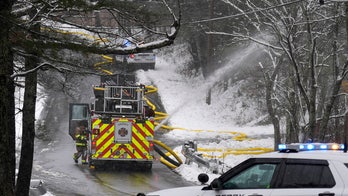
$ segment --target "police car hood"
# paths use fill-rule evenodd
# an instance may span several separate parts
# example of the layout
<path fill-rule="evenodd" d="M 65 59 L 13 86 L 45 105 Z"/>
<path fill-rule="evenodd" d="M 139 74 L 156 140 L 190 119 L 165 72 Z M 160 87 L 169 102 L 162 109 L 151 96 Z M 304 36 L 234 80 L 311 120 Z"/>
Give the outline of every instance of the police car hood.
<path fill-rule="evenodd" d="M 186 187 L 183 187 L 168 189 L 161 190 L 154 192 L 146 194 L 146 196 L 183 196 L 197 196 L 201 194 L 201 191 L 204 186 L 190 186 Z"/>

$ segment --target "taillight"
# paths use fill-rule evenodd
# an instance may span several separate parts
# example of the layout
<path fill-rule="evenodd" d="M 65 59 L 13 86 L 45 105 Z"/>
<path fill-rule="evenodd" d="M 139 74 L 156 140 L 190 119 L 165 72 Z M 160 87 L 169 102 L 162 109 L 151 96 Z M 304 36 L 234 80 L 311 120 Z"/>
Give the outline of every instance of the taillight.
<path fill-rule="evenodd" d="M 149 144 L 149 151 L 153 151 L 154 149 L 154 145 L 151 141 Z"/>
<path fill-rule="evenodd" d="M 91 150 L 92 154 L 95 154 L 96 152 L 96 141 L 92 141 L 91 146 Z"/>
<path fill-rule="evenodd" d="M 134 57 L 135 59 L 135 55 L 134 54 L 130 54 L 129 57 L 133 59 Z"/>

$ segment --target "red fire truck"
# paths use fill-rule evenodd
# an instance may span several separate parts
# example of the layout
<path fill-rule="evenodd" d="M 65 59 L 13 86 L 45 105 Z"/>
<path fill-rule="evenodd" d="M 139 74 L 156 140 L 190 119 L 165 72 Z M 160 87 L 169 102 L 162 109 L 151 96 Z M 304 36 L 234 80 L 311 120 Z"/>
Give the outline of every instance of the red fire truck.
<path fill-rule="evenodd" d="M 120 75 L 116 75 L 101 77 L 101 84 L 93 87 L 95 99 L 92 103 L 71 103 L 69 109 L 69 133 L 74 139 L 74 131 L 78 124 L 82 121 L 88 124 L 89 139 L 88 146 L 88 160 L 90 168 L 127 166 L 144 168 L 150 170 L 152 166 L 154 151 L 153 145 L 154 133 L 154 121 L 152 117 L 146 116 L 144 94 L 146 89 L 144 85 L 138 85 L 134 83 L 134 76 L 130 75 Z"/>

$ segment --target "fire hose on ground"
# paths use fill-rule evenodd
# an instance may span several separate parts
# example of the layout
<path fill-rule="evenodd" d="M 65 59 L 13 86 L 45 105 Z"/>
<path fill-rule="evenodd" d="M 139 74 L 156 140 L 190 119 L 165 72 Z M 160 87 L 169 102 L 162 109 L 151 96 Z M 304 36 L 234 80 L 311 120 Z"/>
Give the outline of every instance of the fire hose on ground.
<path fill-rule="evenodd" d="M 176 169 L 175 168 L 180 166 L 183 163 L 180 157 L 169 147 L 163 143 L 157 140 L 153 140 L 154 145 L 155 143 L 154 148 L 155 150 L 161 157 L 160 161 L 168 167 L 172 169 Z M 158 148 L 157 145 L 168 151 L 167 153 L 163 153 L 163 151 Z M 171 155 L 173 155 L 175 157 L 176 161 L 169 157 Z"/>

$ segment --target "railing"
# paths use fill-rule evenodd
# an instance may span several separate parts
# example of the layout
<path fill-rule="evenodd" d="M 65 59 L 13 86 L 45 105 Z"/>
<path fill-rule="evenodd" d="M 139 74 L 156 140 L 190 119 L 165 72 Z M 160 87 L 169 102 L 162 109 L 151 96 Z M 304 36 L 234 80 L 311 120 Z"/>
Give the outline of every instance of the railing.
<path fill-rule="evenodd" d="M 94 87 L 94 91 L 96 99 L 95 102 L 95 113 L 111 113 L 123 115 L 129 114 L 136 115 L 143 115 L 143 102 L 144 90 L 138 86 L 103 86 L 101 87 Z"/>

